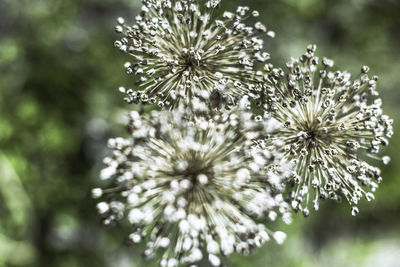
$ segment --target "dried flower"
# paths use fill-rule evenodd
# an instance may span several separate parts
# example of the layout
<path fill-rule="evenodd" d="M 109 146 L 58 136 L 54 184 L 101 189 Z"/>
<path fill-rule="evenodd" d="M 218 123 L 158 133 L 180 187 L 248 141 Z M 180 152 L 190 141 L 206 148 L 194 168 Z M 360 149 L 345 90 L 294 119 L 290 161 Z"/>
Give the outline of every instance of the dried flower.
<path fill-rule="evenodd" d="M 238 7 L 235 13 L 225 12 L 220 19 L 214 18 L 213 13 L 220 4 L 220 0 L 201 1 L 187 0 L 142 0 L 143 6 L 141 14 L 136 17 L 136 24 L 132 26 L 127 25 L 124 19 L 119 18 L 116 31 L 124 36 L 114 44 L 121 50 L 131 55 L 133 59 L 125 64 L 126 72 L 137 76 L 138 91 L 121 87 L 120 91 L 126 94 L 125 100 L 129 103 L 148 103 L 175 106 L 183 102 L 187 104 L 191 102 L 193 95 L 205 100 L 219 97 L 231 99 L 248 93 L 254 86 L 254 80 L 257 73 L 254 69 L 255 62 L 265 62 L 269 57 L 268 53 L 262 52 L 263 42 L 260 34 L 274 35 L 264 25 L 258 22 L 252 28 L 242 22 L 250 16 L 255 17 L 260 16 L 257 11 L 250 12 L 248 7 Z"/>
<path fill-rule="evenodd" d="M 292 59 L 287 65 L 289 71 L 287 75 L 280 69 L 272 69 L 269 76 L 271 86 L 267 86 L 266 93 L 258 102 L 265 110 L 270 111 L 273 115 L 284 126 L 277 136 L 285 141 L 284 151 L 287 158 L 297 163 L 297 168 L 290 181 L 293 186 L 289 189 L 293 207 L 297 210 L 301 210 L 307 217 L 309 213 L 309 201 L 313 189 L 315 193 L 313 202 L 315 211 L 319 206 L 319 199 L 329 198 L 339 201 L 344 197 L 353 206 L 352 215 L 358 214 L 357 203 L 363 196 L 369 201 L 375 197 L 368 189 L 374 192 L 381 180 L 380 169 L 369 164 L 362 159 L 371 158 L 378 158 L 372 154 L 379 153 L 379 146 L 388 144 L 387 137 L 392 137 L 392 120 L 387 116 L 382 114 L 381 99 L 376 99 L 377 93 L 376 88 L 377 76 L 368 77 L 368 67 L 363 67 L 359 76 L 353 80 L 350 79 L 350 74 L 344 71 L 330 71 L 334 61 L 324 58 L 322 62 L 322 67 L 318 67 L 318 59 L 314 54 L 316 45 L 309 45 L 306 52 L 298 59 Z M 382 158 L 384 163 L 388 163 L 390 159 L 386 156 Z"/>
<path fill-rule="evenodd" d="M 281 195 L 282 179 L 291 175 L 290 166 L 278 152 L 261 149 L 253 140 L 259 138 L 261 133 L 275 131 L 277 122 L 267 118 L 253 119 L 253 115 L 248 109 L 248 102 L 245 97 L 236 109 L 216 115 L 211 119 L 193 115 L 188 109 L 180 105 L 173 111 L 153 112 L 149 117 L 140 117 L 137 112 L 131 112 L 129 127 L 133 138 L 117 138 L 109 140 L 109 147 L 114 150 L 112 157 L 104 159 L 107 166 L 101 173 L 102 179 L 108 179 L 112 185 L 100 193 L 98 187 L 93 192 L 95 197 L 104 197 L 97 206 L 106 224 L 126 218 L 132 226 L 131 240 L 136 243 L 144 240 L 147 245 L 144 255 L 150 258 L 161 252 L 160 266 L 176 266 L 180 264 L 192 264 L 206 257 L 213 266 L 220 266 L 222 257 L 235 251 L 246 254 L 272 237 L 280 244 L 286 235 L 279 231 L 275 233 L 259 222 L 263 219 L 275 220 L 280 213 L 286 221 L 290 220 L 289 207 Z"/>

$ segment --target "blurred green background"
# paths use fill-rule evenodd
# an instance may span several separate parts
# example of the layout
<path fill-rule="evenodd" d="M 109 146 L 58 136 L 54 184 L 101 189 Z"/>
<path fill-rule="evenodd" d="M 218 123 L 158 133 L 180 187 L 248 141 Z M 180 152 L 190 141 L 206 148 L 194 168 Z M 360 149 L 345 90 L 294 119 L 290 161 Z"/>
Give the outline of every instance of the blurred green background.
<path fill-rule="evenodd" d="M 117 90 L 118 86 L 133 86 L 133 81 L 124 72 L 123 63 L 129 58 L 113 47 L 115 19 L 121 15 L 131 23 L 140 6 L 139 0 L 0 0 L 0 266 L 27 266 L 50 267 L 110 266 L 114 267 L 153 266 L 156 262 L 145 262 L 140 259 L 141 248 L 126 246 L 126 230 L 117 227 L 109 228 L 102 226 L 95 210 L 95 203 L 90 196 L 90 189 L 98 184 L 97 176 L 102 166 L 101 159 L 107 152 L 105 144 L 108 137 L 125 134 L 124 121 L 126 111 L 133 107 L 125 104 Z M 276 31 L 277 37 L 266 41 L 266 50 L 271 53 L 273 63 L 281 67 L 291 57 L 299 57 L 308 43 L 317 43 L 319 55 L 334 59 L 337 67 L 357 74 L 363 64 L 369 65 L 372 73 L 380 76 L 379 87 L 384 103 L 384 111 L 399 122 L 400 116 L 399 100 L 400 52 L 400 1 L 396 0 L 250 0 L 224 0 L 222 9 L 234 10 L 237 5 L 248 5 L 259 10 L 269 29 Z M 280 246 L 270 242 L 249 257 L 235 255 L 230 258 L 229 266 L 375 266 L 392 267 L 400 265 L 400 139 L 396 133 L 385 153 L 392 157 L 391 164 L 382 168 L 384 181 L 377 192 L 375 202 L 360 204 L 360 215 L 352 218 L 349 206 L 324 202 L 320 211 L 305 219 L 300 215 L 295 215 L 293 225 L 274 225 L 275 229 L 282 229 L 288 233 L 287 242 Z M 399 124 L 395 124 L 395 132 L 399 132 Z"/>

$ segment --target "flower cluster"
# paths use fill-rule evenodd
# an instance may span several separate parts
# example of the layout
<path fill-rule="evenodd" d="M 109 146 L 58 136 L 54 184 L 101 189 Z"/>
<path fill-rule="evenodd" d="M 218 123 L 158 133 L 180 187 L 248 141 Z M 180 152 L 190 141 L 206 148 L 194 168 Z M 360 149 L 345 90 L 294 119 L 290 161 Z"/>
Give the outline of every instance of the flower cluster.
<path fill-rule="evenodd" d="M 173 111 L 152 112 L 151 116 L 142 118 L 136 111 L 131 112 L 129 126 L 132 136 L 128 139 L 122 138 L 110 139 L 109 146 L 113 151 L 112 157 L 104 159 L 107 166 L 101 173 L 101 177 L 110 181 L 111 186 L 106 189 L 96 189 L 92 192 L 98 197 L 102 196 L 105 200 L 97 204 L 106 224 L 127 217 L 132 227 L 131 240 L 136 243 L 146 239 L 147 247 L 144 254 L 148 257 L 153 257 L 158 251 L 162 251 L 160 266 L 176 266 L 180 263 L 190 264 L 200 261 L 205 255 L 213 266 L 219 266 L 222 258 L 235 251 L 246 254 L 272 237 L 281 243 L 284 235 L 281 231 L 274 232 L 258 222 L 266 219 L 275 220 L 278 214 L 282 215 L 285 221 L 290 221 L 289 206 L 281 196 L 282 179 L 288 178 L 291 173 L 291 167 L 278 152 L 279 148 L 272 150 L 262 149 L 252 141 L 261 137 L 261 133 L 272 134 L 276 129 L 277 122 L 270 118 L 253 119 L 254 115 L 246 109 L 238 108 L 216 115 L 210 119 L 193 115 L 192 111 L 182 106 Z M 247 101 L 244 99 L 240 102 L 247 107 Z"/>
<path fill-rule="evenodd" d="M 266 62 L 270 55 L 263 51 L 262 34 L 274 36 L 262 23 L 258 22 L 252 27 L 243 23 L 250 17 L 256 17 L 260 14 L 245 7 L 238 7 L 236 12 L 225 12 L 220 19 L 213 16 L 221 0 L 143 0 L 142 12 L 136 18 L 136 24 L 130 26 L 120 17 L 116 31 L 124 36 L 114 44 L 133 59 L 125 64 L 126 72 L 137 77 L 137 89 L 119 88 L 128 103 L 158 104 L 160 110 L 145 115 L 133 110 L 129 116 L 129 136 L 110 139 L 108 145 L 113 154 L 103 160 L 107 166 L 100 175 L 105 182 L 105 187 L 92 189 L 93 197 L 99 199 L 97 207 L 106 225 L 119 221 L 129 221 L 130 239 L 133 243 L 146 243 L 144 254 L 147 258 L 157 257 L 162 267 L 194 266 L 205 257 L 213 266 L 221 266 L 223 258 L 234 252 L 247 254 L 271 238 L 280 243 L 286 238 L 284 232 L 271 230 L 269 222 L 281 217 L 286 224 L 291 221 L 290 210 L 300 211 L 309 216 L 310 201 L 317 211 L 320 199 L 347 200 L 352 206 L 352 215 L 358 214 L 357 204 L 363 196 L 369 201 L 374 198 L 373 193 L 382 179 L 379 168 L 367 163 L 368 159 L 376 159 L 381 146 L 387 145 L 392 133 L 392 120 L 383 113 L 376 88 L 377 76 L 368 76 L 369 67 L 363 67 L 360 74 L 354 79 L 346 71 L 332 71 L 333 61 L 324 57 L 320 63 L 315 55 L 316 45 L 309 45 L 305 54 L 287 63 L 287 73 L 269 64 L 265 65 L 264 71 L 257 71 L 256 62 Z M 386 165 L 391 158 L 384 156 L 382 160 Z"/>
<path fill-rule="evenodd" d="M 367 163 L 363 158 L 376 158 L 375 154 L 379 152 L 380 146 L 386 146 L 393 132 L 392 127 L 392 121 L 387 115 L 383 115 L 381 107 L 382 103 L 381 99 L 374 97 L 379 94 L 376 90 L 377 76 L 368 77 L 369 68 L 364 66 L 358 76 L 352 81 L 350 74 L 344 71 L 331 71 L 334 62 L 324 57 L 319 68 L 319 58 L 314 55 L 316 45 L 309 45 L 305 54 L 287 63 L 288 74 L 279 69 L 273 69 L 269 76 L 270 85 L 266 89 L 266 96 L 257 102 L 284 126 L 277 136 L 285 142 L 284 150 L 287 158 L 294 161 L 297 166 L 295 172 L 290 180 L 289 189 L 292 206 L 297 210 L 301 210 L 306 217 L 309 213 L 310 191 L 315 191 L 313 202 L 314 209 L 318 210 L 320 199 L 330 198 L 340 202 L 343 197 L 352 205 L 352 215 L 358 214 L 357 202 L 364 196 L 369 202 L 375 196 L 365 188 L 375 191 L 381 179 L 380 169 Z M 381 158 L 385 164 L 389 161 L 389 156 Z"/>
<path fill-rule="evenodd" d="M 267 31 L 267 27 L 258 21 L 252 28 L 242 22 L 249 17 L 258 17 L 259 13 L 255 11 L 251 12 L 248 7 L 238 7 L 236 12 L 224 12 L 221 18 L 215 18 L 212 13 L 220 4 L 220 0 L 199 1 L 191 0 L 142 0 L 143 6 L 141 14 L 136 17 L 136 24 L 132 26 L 126 24 L 124 19 L 119 18 L 116 31 L 124 37 L 114 43 L 118 48 L 132 56 L 132 61 L 125 64 L 126 72 L 137 76 L 138 90 L 128 90 L 122 87 L 120 89 L 126 96 L 125 100 L 130 103 L 157 103 L 162 106 L 166 105 L 174 107 L 180 103 L 190 104 L 191 100 L 195 97 L 207 102 L 217 97 L 233 101 L 238 96 L 246 94 L 256 86 L 254 82 L 255 76 L 260 74 L 255 71 L 254 66 L 256 62 L 265 62 L 269 57 L 268 53 L 262 52 L 263 44 L 262 34 L 274 36 L 273 31 Z"/>

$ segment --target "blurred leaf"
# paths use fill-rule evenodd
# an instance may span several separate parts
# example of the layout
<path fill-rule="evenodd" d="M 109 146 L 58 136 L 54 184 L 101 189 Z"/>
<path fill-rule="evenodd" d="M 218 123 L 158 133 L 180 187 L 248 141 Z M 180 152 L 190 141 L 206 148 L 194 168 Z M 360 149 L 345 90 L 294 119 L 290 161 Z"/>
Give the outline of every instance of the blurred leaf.
<path fill-rule="evenodd" d="M 4 199 L 4 203 L 7 207 L 10 214 L 10 218 L 2 218 L 5 219 L 9 219 L 17 226 L 23 229 L 27 227 L 27 223 L 30 218 L 32 209 L 30 200 L 26 193 L 20 180 L 18 176 L 5 156 L 0 152 L 0 192 Z"/>

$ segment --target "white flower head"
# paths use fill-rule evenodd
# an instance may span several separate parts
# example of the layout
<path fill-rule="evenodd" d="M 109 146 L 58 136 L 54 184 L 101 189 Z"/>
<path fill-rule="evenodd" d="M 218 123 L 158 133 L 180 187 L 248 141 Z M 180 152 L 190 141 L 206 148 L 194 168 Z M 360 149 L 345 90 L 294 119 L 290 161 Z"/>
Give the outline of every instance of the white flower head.
<path fill-rule="evenodd" d="M 220 0 L 203 1 L 181 0 L 142 0 L 144 7 L 140 15 L 136 17 L 136 24 L 128 25 L 123 18 L 118 19 L 118 25 L 115 30 L 122 35 L 121 39 L 116 41 L 115 45 L 122 51 L 132 56 L 131 61 L 125 64 L 126 72 L 136 76 L 139 91 L 125 88 L 119 90 L 126 95 L 125 100 L 130 103 L 145 103 L 165 105 L 174 107 L 180 103 L 190 104 L 194 98 L 198 98 L 207 103 L 218 98 L 226 98 L 231 99 L 246 94 L 256 86 L 255 81 L 259 78 L 254 66 L 258 62 L 264 62 L 269 58 L 269 54 L 261 51 L 263 47 L 263 35 L 269 33 L 264 25 L 258 21 L 253 27 L 243 23 L 249 17 L 257 17 L 259 12 L 251 12 L 248 7 L 240 7 L 234 12 L 225 12 L 221 18 L 215 18 L 213 14 L 220 4 Z"/>
<path fill-rule="evenodd" d="M 247 254 L 254 248 L 260 246 L 272 236 L 280 243 L 284 239 L 259 223 L 269 219 L 273 220 L 278 216 L 268 216 L 272 212 L 288 217 L 289 205 L 283 201 L 281 194 L 283 179 L 287 179 L 290 172 L 282 156 L 275 150 L 268 153 L 258 145 L 254 138 L 262 138 L 261 134 L 267 132 L 269 120 L 257 121 L 246 106 L 246 101 L 242 100 L 241 105 L 211 117 L 196 116 L 186 107 L 180 105 L 174 110 L 155 111 L 149 116 L 139 116 L 132 111 L 129 126 L 132 137 L 128 139 L 116 138 L 108 143 L 114 154 L 106 163 L 115 167 L 115 174 L 109 178 L 110 187 L 102 190 L 102 197 L 113 203 L 121 203 L 113 205 L 103 201 L 99 208 L 106 224 L 126 217 L 132 228 L 131 239 L 136 243 L 146 239 L 147 248 L 144 254 L 148 257 L 155 255 L 162 255 L 160 265 L 192 264 L 204 258 L 208 259 L 212 265 L 219 266 L 223 258 L 235 251 Z M 136 131 L 147 133 L 136 138 Z M 256 133 L 249 137 L 246 132 Z M 281 176 L 281 182 L 276 180 Z"/>
<path fill-rule="evenodd" d="M 319 200 L 328 198 L 340 201 L 344 198 L 354 207 L 363 196 L 370 201 L 374 197 L 368 190 L 374 191 L 381 180 L 380 169 L 367 163 L 368 158 L 377 158 L 374 154 L 378 153 L 381 146 L 386 146 L 393 132 L 392 127 L 393 120 L 382 113 L 381 100 L 375 97 L 379 94 L 376 89 L 377 76 L 368 77 L 367 73 L 369 68 L 364 66 L 361 70 L 361 74 L 352 80 L 350 74 L 344 71 L 331 71 L 334 61 L 324 58 L 319 65 L 319 59 L 314 54 L 316 46 L 311 44 L 302 56 L 287 63 L 288 72 L 285 74 L 282 70 L 266 67 L 270 72 L 268 76 L 268 83 L 263 94 L 259 95 L 258 104 L 279 121 L 282 127 L 276 136 L 284 142 L 285 157 L 294 162 L 297 166 L 288 185 L 293 208 L 301 210 L 306 217 L 309 213 L 309 202 L 313 201 L 313 206 L 316 211 L 319 206 Z M 389 157 L 383 157 L 382 162 L 389 163 Z M 353 214 L 357 214 L 359 209 L 353 208 Z"/>

